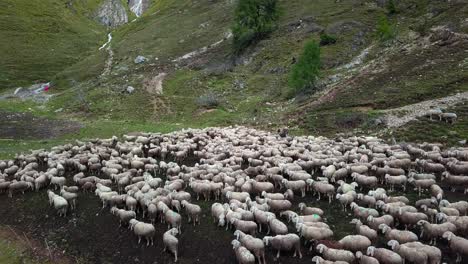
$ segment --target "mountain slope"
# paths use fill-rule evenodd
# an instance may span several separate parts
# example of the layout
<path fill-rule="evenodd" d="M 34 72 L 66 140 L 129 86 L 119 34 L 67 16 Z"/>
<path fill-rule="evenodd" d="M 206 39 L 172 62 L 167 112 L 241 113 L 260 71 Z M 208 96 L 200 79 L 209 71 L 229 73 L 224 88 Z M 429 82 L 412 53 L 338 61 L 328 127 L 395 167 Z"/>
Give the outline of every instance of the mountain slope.
<path fill-rule="evenodd" d="M 90 52 L 97 48 L 104 38 L 104 27 L 100 26 L 91 19 L 91 8 L 95 8 L 96 1 L 50 0 L 33 1 L 27 0 L 2 0 L 0 4 L 0 59 L 0 89 L 30 84 L 37 81 L 48 81 L 57 73 L 61 71 L 66 67 L 90 55 Z"/>

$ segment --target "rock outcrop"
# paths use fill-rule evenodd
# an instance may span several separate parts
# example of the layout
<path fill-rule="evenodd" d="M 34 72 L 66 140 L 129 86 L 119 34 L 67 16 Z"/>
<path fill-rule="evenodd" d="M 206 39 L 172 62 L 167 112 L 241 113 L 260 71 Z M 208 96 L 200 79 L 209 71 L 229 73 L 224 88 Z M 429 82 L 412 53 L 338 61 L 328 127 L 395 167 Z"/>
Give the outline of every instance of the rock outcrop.
<path fill-rule="evenodd" d="M 149 8 L 150 4 L 150 0 L 129 0 L 128 3 L 130 10 L 138 17 L 139 17 Z"/>
<path fill-rule="evenodd" d="M 129 22 L 128 21 L 128 16 L 126 10 L 124 6 L 120 0 L 105 0 L 98 9 L 96 18 L 100 23 L 109 27 L 114 28 Z"/>

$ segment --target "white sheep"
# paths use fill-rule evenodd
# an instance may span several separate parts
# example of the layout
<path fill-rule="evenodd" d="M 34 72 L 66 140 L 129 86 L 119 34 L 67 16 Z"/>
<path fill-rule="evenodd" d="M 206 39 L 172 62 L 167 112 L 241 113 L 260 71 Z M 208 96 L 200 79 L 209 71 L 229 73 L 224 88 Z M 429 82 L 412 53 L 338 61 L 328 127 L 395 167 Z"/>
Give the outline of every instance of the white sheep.
<path fill-rule="evenodd" d="M 129 222 L 131 228 L 138 237 L 138 244 L 140 244 L 142 236 L 143 237 L 147 240 L 147 246 L 152 245 L 153 245 L 153 240 L 155 233 L 155 228 L 152 224 L 148 223 L 141 222 L 135 219 L 131 219 Z"/>
<path fill-rule="evenodd" d="M 177 228 L 171 228 L 170 230 L 166 231 L 163 235 L 163 241 L 164 247 L 163 251 L 165 252 L 168 248 L 170 252 L 174 254 L 175 259 L 174 262 L 177 262 L 178 254 L 178 244 L 179 242 L 176 236 L 179 233 Z"/>
<path fill-rule="evenodd" d="M 237 259 L 239 264 L 253 264 L 255 263 L 255 259 L 254 255 L 245 247 L 243 245 L 242 247 L 240 242 L 236 240 L 233 240 L 231 243 L 235 252 Z"/>
<path fill-rule="evenodd" d="M 299 258 L 302 258 L 302 254 L 300 248 L 300 237 L 295 234 L 287 234 L 285 235 L 277 235 L 273 237 L 271 236 L 265 236 L 263 239 L 265 246 L 271 245 L 277 252 L 276 258 L 280 258 L 280 252 L 283 251 L 287 251 L 294 250 L 293 258 L 299 255 Z"/>

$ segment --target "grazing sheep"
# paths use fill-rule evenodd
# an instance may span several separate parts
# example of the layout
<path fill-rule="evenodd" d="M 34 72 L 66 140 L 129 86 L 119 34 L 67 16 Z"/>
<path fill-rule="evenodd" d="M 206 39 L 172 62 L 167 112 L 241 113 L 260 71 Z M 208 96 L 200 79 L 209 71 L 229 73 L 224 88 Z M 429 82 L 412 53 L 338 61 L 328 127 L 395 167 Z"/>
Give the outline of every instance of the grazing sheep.
<path fill-rule="evenodd" d="M 33 183 L 21 181 L 17 182 L 14 181 L 9 184 L 8 185 L 8 195 L 11 199 L 13 197 L 13 193 L 18 192 L 20 192 L 24 194 L 26 190 L 31 189 L 34 187 Z"/>
<path fill-rule="evenodd" d="M 378 260 L 375 258 L 369 256 L 363 255 L 364 254 L 360 251 L 359 251 L 355 253 L 356 259 L 359 264 L 380 264 Z"/>
<path fill-rule="evenodd" d="M 352 219 L 351 224 L 355 224 L 356 228 L 356 233 L 363 236 L 367 237 L 370 241 L 376 241 L 378 237 L 378 234 L 376 230 L 372 229 L 368 226 L 363 224 L 359 219 Z"/>
<path fill-rule="evenodd" d="M 299 258 L 302 258 L 302 254 L 300 250 L 300 237 L 295 234 L 287 234 L 285 235 L 277 235 L 273 237 L 269 236 L 265 236 L 263 239 L 265 246 L 271 245 L 277 252 L 276 258 L 280 258 L 280 252 L 283 251 L 287 251 L 294 250 L 293 258 L 297 256 L 295 255 L 299 255 Z"/>
<path fill-rule="evenodd" d="M 323 216 L 324 212 L 322 209 L 313 207 L 307 207 L 305 203 L 299 203 L 298 208 L 299 206 L 300 213 L 304 215 L 312 215 L 317 214 L 315 215 Z"/>
<path fill-rule="evenodd" d="M 223 227 L 225 224 L 225 211 L 223 205 L 222 205 L 219 203 L 214 203 L 211 208 L 211 212 L 213 219 L 214 222 L 218 222 L 218 226 L 219 226 Z"/>
<path fill-rule="evenodd" d="M 355 252 L 363 250 L 365 250 L 371 245 L 371 241 L 366 236 L 358 235 L 347 235 L 337 242 L 341 245 L 343 249 Z"/>
<path fill-rule="evenodd" d="M 196 223 L 200 224 L 199 219 L 201 212 L 202 211 L 200 206 L 193 204 L 190 203 L 185 200 L 184 199 L 181 203 L 182 205 L 186 210 L 186 212 L 188 216 L 188 220 L 189 224 L 193 219 L 193 223 L 195 227 Z"/>
<path fill-rule="evenodd" d="M 288 227 L 282 222 L 275 217 L 271 215 L 268 215 L 267 218 L 269 229 L 269 231 L 272 230 L 274 234 L 279 235 L 283 235 L 288 233 Z M 266 233 L 269 234 L 269 232 Z"/>
<path fill-rule="evenodd" d="M 171 228 L 170 230 L 166 231 L 163 235 L 163 241 L 164 247 L 163 251 L 165 252 L 167 248 L 168 250 L 174 254 L 175 259 L 174 262 L 177 262 L 178 254 L 177 255 L 178 249 L 178 244 L 179 242 L 176 236 L 179 233 L 177 228 Z"/>
<path fill-rule="evenodd" d="M 379 228 L 385 236 L 387 240 L 395 240 L 402 244 L 409 242 L 419 241 L 418 240 L 418 238 L 416 234 L 410 231 L 405 231 L 396 229 L 392 229 L 388 226 L 384 224 L 379 224 Z"/>
<path fill-rule="evenodd" d="M 243 232 L 248 233 L 252 235 L 256 235 L 257 225 L 255 222 L 251 221 L 240 220 L 235 218 L 234 218 L 230 221 L 232 226 L 234 226 L 236 230 L 239 230 Z"/>
<path fill-rule="evenodd" d="M 165 221 L 168 223 L 168 229 L 172 227 L 173 228 L 177 228 L 179 231 L 180 234 L 181 230 L 181 225 L 182 219 L 181 215 L 174 211 L 167 208 L 165 208 L 165 210 L 163 212 Z"/>

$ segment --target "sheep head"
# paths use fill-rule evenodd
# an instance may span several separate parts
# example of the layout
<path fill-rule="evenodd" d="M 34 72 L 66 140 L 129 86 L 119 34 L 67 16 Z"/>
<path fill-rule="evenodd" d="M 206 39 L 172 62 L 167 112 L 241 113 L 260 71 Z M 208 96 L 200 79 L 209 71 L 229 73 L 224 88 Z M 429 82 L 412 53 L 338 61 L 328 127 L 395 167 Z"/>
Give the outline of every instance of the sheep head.
<path fill-rule="evenodd" d="M 375 248 L 374 246 L 369 246 L 367 249 L 367 255 L 372 256 L 374 256 Z"/>

